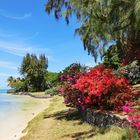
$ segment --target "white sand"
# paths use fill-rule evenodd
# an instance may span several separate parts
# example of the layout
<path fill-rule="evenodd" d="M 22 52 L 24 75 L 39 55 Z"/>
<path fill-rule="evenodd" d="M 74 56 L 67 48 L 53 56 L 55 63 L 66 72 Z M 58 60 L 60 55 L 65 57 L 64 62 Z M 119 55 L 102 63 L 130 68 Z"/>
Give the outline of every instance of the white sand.
<path fill-rule="evenodd" d="M 36 99 L 26 96 L 27 97 L 23 96 L 17 98 L 19 98 L 18 101 L 20 102 L 18 103 L 23 102 L 23 104 L 21 104 L 20 108 L 16 109 L 13 114 L 8 112 L 5 114 L 8 114 L 8 118 L 7 116 L 3 121 L 0 121 L 0 140 L 19 140 L 24 134 L 22 132 L 27 126 L 29 121 L 31 120 L 38 114 L 48 107 L 50 99 Z M 21 98 L 25 98 L 23 99 L 19 99 Z"/>

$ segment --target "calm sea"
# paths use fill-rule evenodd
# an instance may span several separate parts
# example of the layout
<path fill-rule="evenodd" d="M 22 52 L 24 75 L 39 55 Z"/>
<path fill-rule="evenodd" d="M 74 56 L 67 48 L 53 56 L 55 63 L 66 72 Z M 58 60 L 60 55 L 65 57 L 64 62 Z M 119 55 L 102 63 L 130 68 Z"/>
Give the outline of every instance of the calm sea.
<path fill-rule="evenodd" d="M 0 89 L 0 94 L 4 94 L 7 93 L 7 89 Z"/>
<path fill-rule="evenodd" d="M 0 140 L 19 140 L 18 136 L 16 137 L 14 136 L 18 134 L 17 130 L 19 129 L 21 133 L 21 131 L 24 129 L 24 125 L 22 129 L 22 126 L 25 121 L 34 116 L 35 115 L 33 115 L 37 108 L 39 108 L 40 104 L 44 103 L 41 101 L 43 100 L 37 100 L 37 99 L 26 96 L 13 95 L 7 94 L 5 88 L 4 90 L 0 90 L 0 125 L 2 128 L 0 131 Z M 20 130 L 21 128 L 22 130 Z"/>
<path fill-rule="evenodd" d="M 16 96 L 9 95 L 7 94 L 7 90 L 5 89 L 0 89 L 0 122 L 1 120 L 2 119 L 8 115 L 9 115 L 9 113 L 15 109 L 17 109 L 17 108 L 19 104 L 17 103 L 18 101 L 16 97 Z"/>

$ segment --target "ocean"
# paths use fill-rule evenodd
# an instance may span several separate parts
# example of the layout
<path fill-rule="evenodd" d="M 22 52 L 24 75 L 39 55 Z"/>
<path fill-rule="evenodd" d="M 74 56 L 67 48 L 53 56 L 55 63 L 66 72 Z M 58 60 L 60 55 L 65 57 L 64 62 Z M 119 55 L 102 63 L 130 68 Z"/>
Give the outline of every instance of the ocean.
<path fill-rule="evenodd" d="M 0 89 L 0 94 L 4 94 L 7 93 L 7 89 Z"/>
<path fill-rule="evenodd" d="M 0 92 L 0 121 L 6 117 L 10 116 L 8 115 L 13 115 L 14 110 L 17 110 L 20 105 L 22 102 L 23 101 L 19 102 L 19 101 L 17 97 L 18 96 L 11 95 L 7 94 L 7 90 L 5 89 L 1 89 Z"/>
<path fill-rule="evenodd" d="M 33 112 L 37 112 L 38 109 L 41 109 L 42 111 L 44 105 L 44 101 L 29 97 L 30 96 L 18 95 L 14 95 L 6 94 L 6 90 L 5 89 L 1 89 L 3 90 L 0 90 L 0 125 L 2 128 L 0 132 L 0 140 L 19 140 L 19 135 L 21 133 L 25 126 L 23 125 L 27 124 L 25 122 L 30 120 L 30 118 L 34 117 L 35 113 Z M 19 132 L 20 129 L 20 133 Z"/>

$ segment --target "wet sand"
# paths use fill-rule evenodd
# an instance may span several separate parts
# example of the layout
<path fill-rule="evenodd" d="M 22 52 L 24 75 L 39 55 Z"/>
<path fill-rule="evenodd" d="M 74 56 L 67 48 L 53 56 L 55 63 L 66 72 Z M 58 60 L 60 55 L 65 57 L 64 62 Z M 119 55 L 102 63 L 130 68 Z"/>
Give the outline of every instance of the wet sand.
<path fill-rule="evenodd" d="M 0 110 L 0 124 L 1 128 L 0 133 L 0 140 L 18 140 L 24 135 L 22 132 L 26 127 L 27 126 L 29 121 L 31 120 L 38 114 L 48 107 L 50 99 L 36 99 L 28 96 L 24 96 L 8 95 L 9 96 L 14 96 L 12 100 L 11 98 L 11 101 L 14 102 L 16 103 L 13 105 L 9 103 L 9 110 L 8 108 L 5 112 Z"/>

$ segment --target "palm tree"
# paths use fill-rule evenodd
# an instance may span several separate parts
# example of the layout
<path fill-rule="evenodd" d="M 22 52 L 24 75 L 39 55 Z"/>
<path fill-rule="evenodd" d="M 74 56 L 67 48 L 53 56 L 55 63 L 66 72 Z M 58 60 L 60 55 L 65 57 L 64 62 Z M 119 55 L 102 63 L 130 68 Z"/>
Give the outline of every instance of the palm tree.
<path fill-rule="evenodd" d="M 11 86 L 13 82 L 15 79 L 14 80 L 13 76 L 11 76 L 7 79 L 8 85 L 9 86 Z"/>

